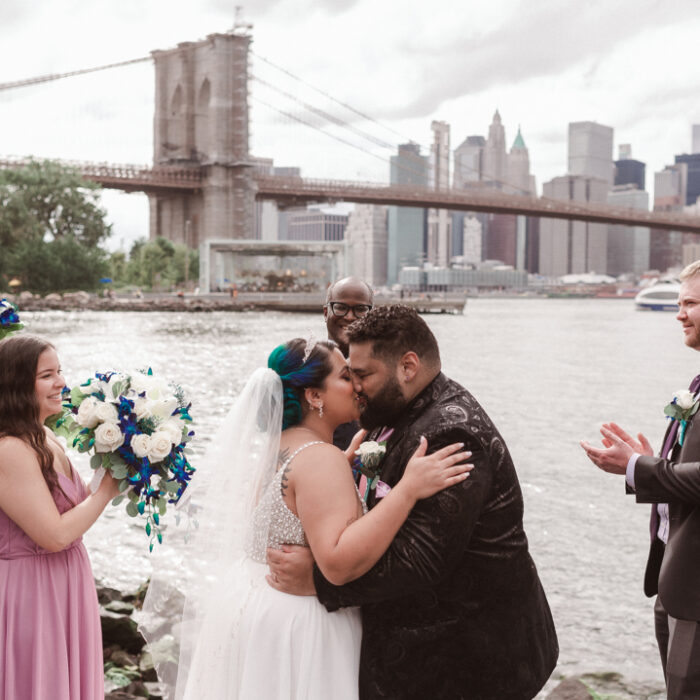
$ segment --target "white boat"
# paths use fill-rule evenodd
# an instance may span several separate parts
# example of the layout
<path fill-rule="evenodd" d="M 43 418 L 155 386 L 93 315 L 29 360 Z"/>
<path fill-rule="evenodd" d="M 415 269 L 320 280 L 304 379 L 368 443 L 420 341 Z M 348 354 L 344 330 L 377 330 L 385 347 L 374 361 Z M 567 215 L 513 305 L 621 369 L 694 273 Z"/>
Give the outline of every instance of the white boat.
<path fill-rule="evenodd" d="M 664 311 L 678 311 L 678 305 L 677 303 L 680 290 L 680 282 L 676 280 L 660 280 L 640 291 L 635 298 L 635 304 L 637 309 L 641 310 Z"/>

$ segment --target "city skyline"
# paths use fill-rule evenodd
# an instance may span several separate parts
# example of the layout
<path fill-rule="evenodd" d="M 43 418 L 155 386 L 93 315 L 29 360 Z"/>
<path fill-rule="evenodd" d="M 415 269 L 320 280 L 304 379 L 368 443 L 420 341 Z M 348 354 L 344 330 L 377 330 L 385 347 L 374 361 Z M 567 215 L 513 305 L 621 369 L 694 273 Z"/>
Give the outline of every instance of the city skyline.
<path fill-rule="evenodd" d="M 429 153 L 431 119 L 444 120 L 451 125 L 453 147 L 472 134 L 486 135 L 495 108 L 502 114 L 509 149 L 520 125 L 540 192 L 543 182 L 567 172 L 567 123 L 591 119 L 615 130 L 615 158 L 620 143 L 632 144 L 632 157 L 646 162 L 650 190 L 654 172 L 673 162 L 674 155 L 691 152 L 691 124 L 700 122 L 700 106 L 692 99 L 700 84 L 692 69 L 692 38 L 700 27 L 700 19 L 692 17 L 693 2 L 616 2 L 613 7 L 583 8 L 568 2 L 519 3 L 514 0 L 455 8 L 440 0 L 429 8 L 408 1 L 398 13 L 392 3 L 339 0 L 319 6 L 300 0 L 258 2 L 243 13 L 253 24 L 253 72 L 282 76 L 255 56 L 267 59 L 387 125 L 388 129 L 358 120 L 354 123 L 394 145 L 413 139 Z M 116 7 L 105 2 L 61 1 L 49 5 L 11 0 L 0 7 L 0 82 L 131 59 L 232 27 L 233 6 L 213 0 L 194 8 L 182 3 L 124 1 Z M 0 94 L 0 151 L 4 155 L 32 155 L 118 162 L 149 162 L 152 156 L 153 74 L 148 63 Z M 303 174 L 351 179 L 388 179 L 390 151 L 373 148 L 385 161 L 339 145 L 319 133 L 296 124 L 255 100 L 265 91 L 253 84 L 251 153 L 274 159 L 277 166 L 301 166 Z M 131 196 L 110 193 L 104 198 L 115 226 L 115 239 L 132 239 L 148 206 Z M 298 104 L 294 116 L 309 118 Z"/>

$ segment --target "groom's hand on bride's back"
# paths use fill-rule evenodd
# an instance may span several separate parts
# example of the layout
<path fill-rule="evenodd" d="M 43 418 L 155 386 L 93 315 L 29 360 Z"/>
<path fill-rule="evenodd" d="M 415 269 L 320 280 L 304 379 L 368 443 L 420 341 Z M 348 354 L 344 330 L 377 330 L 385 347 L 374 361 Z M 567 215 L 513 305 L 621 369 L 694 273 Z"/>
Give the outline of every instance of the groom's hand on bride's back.
<path fill-rule="evenodd" d="M 270 572 L 266 577 L 268 584 L 279 591 L 294 595 L 305 596 L 316 595 L 313 577 L 313 570 L 314 560 L 309 547 L 294 545 L 282 545 L 281 549 L 267 548 L 267 559 Z"/>

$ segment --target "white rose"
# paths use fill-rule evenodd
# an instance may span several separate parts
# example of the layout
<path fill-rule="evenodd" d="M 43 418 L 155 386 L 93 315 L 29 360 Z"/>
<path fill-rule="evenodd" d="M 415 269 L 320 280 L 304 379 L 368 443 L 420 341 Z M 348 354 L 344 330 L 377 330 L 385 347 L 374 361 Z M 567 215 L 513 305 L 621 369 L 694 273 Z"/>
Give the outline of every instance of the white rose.
<path fill-rule="evenodd" d="M 79 425 L 86 428 L 93 428 L 98 424 L 99 420 L 96 414 L 97 406 L 100 402 L 91 395 L 83 400 L 78 409 L 77 417 L 76 419 Z"/>
<path fill-rule="evenodd" d="M 86 385 L 81 385 L 79 388 L 83 394 L 88 395 L 99 393 L 100 391 L 104 391 L 104 386 L 102 381 L 95 378 L 90 379 L 90 384 Z"/>
<path fill-rule="evenodd" d="M 131 448 L 137 458 L 142 459 L 148 455 L 149 436 L 142 433 L 132 436 L 131 441 Z"/>
<path fill-rule="evenodd" d="M 153 400 L 171 396 L 172 392 L 169 388 L 167 382 L 160 378 L 140 373 L 135 373 L 131 378 L 130 386 L 138 395 L 145 392 L 146 398 Z"/>
<path fill-rule="evenodd" d="M 366 441 L 361 444 L 356 452 L 360 457 L 364 457 L 370 455 L 381 455 L 385 453 L 386 449 L 385 445 L 381 445 L 375 441 Z"/>
<path fill-rule="evenodd" d="M 162 423 L 158 428 L 159 431 L 167 432 L 170 436 L 171 442 L 174 445 L 178 445 L 182 442 L 183 424 L 179 419 L 173 418 Z"/>
<path fill-rule="evenodd" d="M 106 422 L 99 425 L 95 431 L 95 451 L 98 453 L 105 453 L 114 451 L 124 443 L 124 436 L 120 428 L 116 423 L 110 422 Z"/>
<path fill-rule="evenodd" d="M 107 423 L 117 423 L 119 417 L 117 409 L 112 403 L 106 402 L 99 402 L 95 410 L 95 415 L 100 422 Z"/>
<path fill-rule="evenodd" d="M 675 393 L 674 396 L 679 407 L 684 410 L 691 408 L 695 402 L 695 396 L 691 391 L 687 390 L 683 390 Z"/>
<path fill-rule="evenodd" d="M 134 399 L 134 406 L 133 410 L 138 420 L 150 415 L 150 403 L 147 398 L 141 397 Z"/>
<path fill-rule="evenodd" d="M 149 436 L 148 445 L 148 458 L 151 463 L 159 462 L 169 455 L 172 447 L 170 436 L 168 432 L 158 430 Z"/>

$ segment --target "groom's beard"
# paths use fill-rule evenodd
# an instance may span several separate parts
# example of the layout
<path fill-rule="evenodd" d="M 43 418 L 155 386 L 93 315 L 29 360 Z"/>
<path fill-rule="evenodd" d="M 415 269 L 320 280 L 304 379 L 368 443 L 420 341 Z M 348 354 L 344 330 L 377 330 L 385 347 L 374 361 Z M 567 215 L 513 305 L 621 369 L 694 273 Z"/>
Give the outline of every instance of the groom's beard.
<path fill-rule="evenodd" d="M 359 421 L 361 427 L 368 430 L 384 426 L 393 426 L 403 413 L 407 403 L 401 391 L 400 384 L 396 378 L 392 377 L 387 381 L 374 398 L 370 399 L 361 394 L 366 403 L 365 407 L 360 416 Z"/>

